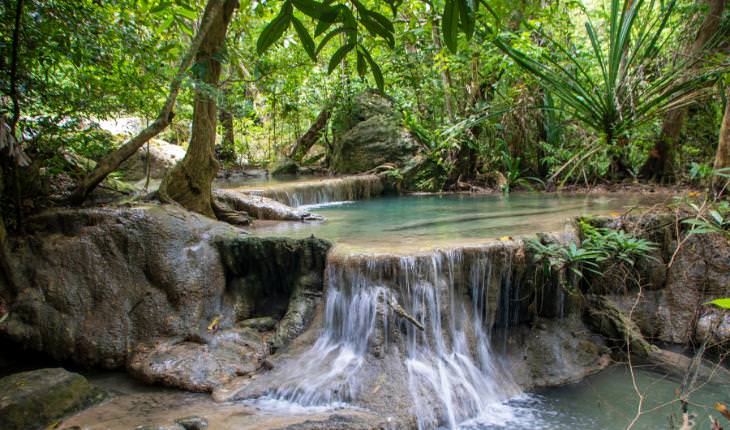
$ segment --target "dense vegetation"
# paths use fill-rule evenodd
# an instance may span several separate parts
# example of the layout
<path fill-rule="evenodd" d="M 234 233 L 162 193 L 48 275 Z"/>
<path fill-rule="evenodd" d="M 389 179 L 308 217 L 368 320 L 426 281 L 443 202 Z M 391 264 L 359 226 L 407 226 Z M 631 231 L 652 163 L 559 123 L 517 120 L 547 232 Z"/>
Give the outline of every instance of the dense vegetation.
<path fill-rule="evenodd" d="M 220 167 L 273 166 L 288 157 L 319 172 L 329 169 L 331 142 L 338 122 L 329 119 L 331 111 L 345 111 L 356 95 L 374 87 L 388 95 L 402 114 L 403 125 L 419 143 L 418 163 L 413 174 L 404 177 L 397 167 L 391 174 L 407 188 L 432 191 L 461 188 L 466 184 L 501 187 L 538 187 L 640 180 L 707 185 L 721 177 L 730 163 L 728 129 L 730 18 L 726 0 L 606 0 L 566 1 L 442 0 L 342 1 L 289 0 L 272 2 L 167 0 L 64 1 L 10 0 L 1 3 L 2 173 L 3 216 L 10 225 L 55 190 L 79 204 L 127 158 L 155 135 L 188 148 L 188 157 L 163 179 L 159 198 L 177 201 L 197 212 L 213 215 L 216 209 L 210 197 L 210 184 Z M 137 116 L 146 128 L 126 142 L 99 129 L 98 120 Z M 311 143 L 299 146 L 309 129 Z"/>

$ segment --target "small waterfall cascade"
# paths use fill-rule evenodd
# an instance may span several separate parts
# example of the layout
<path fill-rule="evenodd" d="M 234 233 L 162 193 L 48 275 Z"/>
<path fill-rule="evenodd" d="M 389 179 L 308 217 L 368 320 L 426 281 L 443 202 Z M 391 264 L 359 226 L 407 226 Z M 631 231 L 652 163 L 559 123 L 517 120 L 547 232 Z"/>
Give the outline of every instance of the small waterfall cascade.
<path fill-rule="evenodd" d="M 367 407 L 376 400 L 379 390 L 396 392 L 395 397 L 405 399 L 405 408 L 420 429 L 446 428 L 457 429 L 485 419 L 494 422 L 508 422 L 510 411 L 504 402 L 521 392 L 493 350 L 490 340 L 491 329 L 500 317 L 499 304 L 511 277 L 514 247 L 496 242 L 482 247 L 439 250 L 414 256 L 376 255 L 330 255 L 326 275 L 327 296 L 324 307 L 322 331 L 314 345 L 289 365 L 270 397 L 308 406 L 350 403 Z"/>
<path fill-rule="evenodd" d="M 284 183 L 274 185 L 259 189 L 246 190 L 246 192 L 270 198 L 292 207 L 298 207 L 325 204 L 335 202 L 362 200 L 375 197 L 383 193 L 383 182 L 377 175 L 359 175 L 339 178 L 334 178 L 312 181 Z"/>

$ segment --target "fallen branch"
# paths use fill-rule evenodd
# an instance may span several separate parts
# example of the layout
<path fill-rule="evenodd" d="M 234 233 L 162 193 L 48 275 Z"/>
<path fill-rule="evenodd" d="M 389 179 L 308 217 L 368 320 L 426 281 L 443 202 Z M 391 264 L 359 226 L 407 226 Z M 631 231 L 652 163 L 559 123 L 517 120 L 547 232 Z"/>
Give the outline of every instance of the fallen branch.
<path fill-rule="evenodd" d="M 424 326 L 413 316 L 408 313 L 396 300 L 392 295 L 387 302 L 390 308 L 398 315 L 413 324 L 417 328 L 422 331 L 425 330 Z"/>

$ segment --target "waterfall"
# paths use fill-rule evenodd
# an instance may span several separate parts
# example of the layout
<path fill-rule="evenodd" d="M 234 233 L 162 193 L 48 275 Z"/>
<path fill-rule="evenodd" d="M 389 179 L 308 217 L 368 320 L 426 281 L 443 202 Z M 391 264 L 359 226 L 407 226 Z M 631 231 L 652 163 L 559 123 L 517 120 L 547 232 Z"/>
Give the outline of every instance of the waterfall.
<path fill-rule="evenodd" d="M 512 247 L 496 243 L 488 246 L 437 251 L 414 256 L 376 255 L 330 255 L 326 275 L 327 292 L 321 334 L 312 347 L 289 364 L 269 397 L 308 406 L 350 403 L 367 405 L 369 398 L 381 388 L 373 380 L 369 367 L 383 368 L 383 360 L 395 360 L 408 380 L 392 383 L 406 385 L 403 389 L 410 398 L 410 413 L 420 429 L 445 428 L 453 429 L 485 419 L 500 423 L 509 420 L 509 409 L 503 402 L 521 392 L 492 350 L 490 333 L 496 319 L 499 299 L 511 276 Z M 399 305 L 422 325 L 423 330 L 393 311 Z"/>
<path fill-rule="evenodd" d="M 310 206 L 336 202 L 360 200 L 376 197 L 383 192 L 383 185 L 381 179 L 375 175 L 360 175 L 337 178 L 333 178 L 310 181 L 282 183 L 271 185 L 261 188 L 250 188 L 240 189 L 242 191 L 270 198 L 292 207 Z"/>

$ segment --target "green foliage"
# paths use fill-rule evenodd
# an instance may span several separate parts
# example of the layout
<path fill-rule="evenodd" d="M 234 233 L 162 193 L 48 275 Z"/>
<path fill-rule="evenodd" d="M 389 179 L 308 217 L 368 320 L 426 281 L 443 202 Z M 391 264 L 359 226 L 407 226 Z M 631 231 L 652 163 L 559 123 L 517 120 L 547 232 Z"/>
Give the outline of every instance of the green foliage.
<path fill-rule="evenodd" d="M 641 258 L 646 258 L 657 246 L 650 241 L 639 238 L 620 230 L 593 227 L 587 219 L 581 219 L 578 223 L 584 238 L 579 246 L 574 243 L 565 244 L 557 243 L 544 243 L 537 239 L 533 239 L 526 242 L 528 248 L 533 254 L 535 261 L 542 263 L 544 273 L 547 274 L 564 269 L 569 270 L 581 280 L 590 274 L 598 276 L 603 276 L 602 270 L 610 264 L 618 264 L 632 269 Z"/>
<path fill-rule="evenodd" d="M 689 234 L 703 234 L 716 233 L 721 235 L 730 240 L 730 203 L 727 201 L 720 201 L 700 206 L 694 203 L 689 203 L 689 206 L 695 211 L 694 217 L 682 220 L 683 224 L 690 226 Z"/>
<path fill-rule="evenodd" d="M 721 299 L 716 299 L 706 303 L 704 304 L 711 304 L 723 309 L 730 309 L 730 298 L 719 298 Z"/>
<path fill-rule="evenodd" d="M 624 150 L 616 143 L 657 116 L 671 109 L 687 105 L 698 98 L 709 94 L 713 83 L 728 65 L 716 67 L 693 74 L 686 73 L 698 66 L 698 58 L 684 58 L 660 68 L 657 58 L 672 36 L 670 23 L 678 1 L 672 0 L 662 6 L 653 1 L 635 0 L 611 0 L 609 4 L 610 11 L 603 27 L 596 27 L 588 16 L 585 27 L 590 44 L 590 62 L 593 67 L 589 68 L 571 45 L 556 40 L 536 26 L 533 31 L 546 41 L 550 50 L 535 55 L 515 46 L 509 40 L 511 35 L 503 33 L 495 34 L 494 44 L 525 70 L 540 79 L 542 85 L 562 102 L 576 120 L 602 134 L 604 142 L 617 154 Z M 575 160 L 583 161 L 589 155 Z"/>
<path fill-rule="evenodd" d="M 313 0 L 286 0 L 278 13 L 266 26 L 260 34 L 257 43 L 257 53 L 262 54 L 281 38 L 292 23 L 305 51 L 314 62 L 318 54 L 338 35 L 344 36 L 345 40 L 330 58 L 327 69 L 330 74 L 336 69 L 347 55 L 354 51 L 356 55 L 358 75 L 365 76 L 366 67 L 369 67 L 379 89 L 384 90 L 384 78 L 380 67 L 373 59 L 369 51 L 363 43 L 363 33 L 375 39 L 383 39 L 391 49 L 395 44 L 394 26 L 391 21 L 374 8 L 369 8 L 357 0 L 341 3 L 329 1 L 321 3 Z M 294 15 L 295 9 L 312 20 L 316 27 L 314 36 L 318 37 L 324 34 L 315 50 L 314 41 L 302 21 Z"/>

